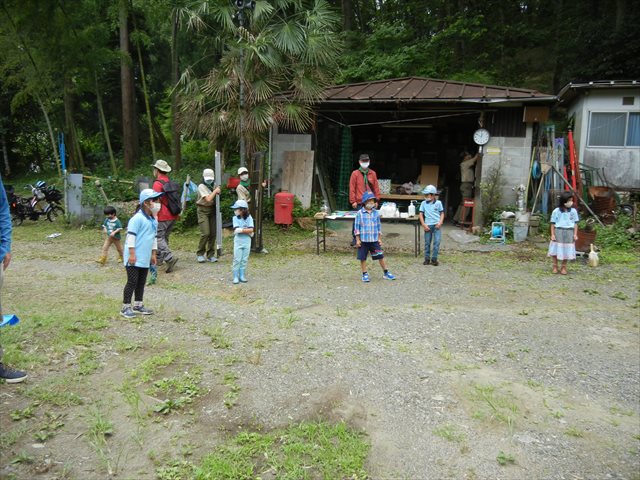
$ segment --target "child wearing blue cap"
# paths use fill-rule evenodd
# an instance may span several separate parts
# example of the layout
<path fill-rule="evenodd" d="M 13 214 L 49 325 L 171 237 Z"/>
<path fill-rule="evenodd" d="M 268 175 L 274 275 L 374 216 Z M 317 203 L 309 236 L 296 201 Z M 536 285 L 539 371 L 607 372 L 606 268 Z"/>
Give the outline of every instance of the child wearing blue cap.
<path fill-rule="evenodd" d="M 367 258 L 370 252 L 372 260 L 379 260 L 381 268 L 383 269 L 383 278 L 389 280 L 395 280 L 396 277 L 388 271 L 384 257 L 384 253 L 382 249 L 382 242 L 380 238 L 382 233 L 380 215 L 375 206 L 377 200 L 375 194 L 367 190 L 362 197 L 362 207 L 357 213 L 354 222 L 354 232 L 356 241 L 357 253 L 357 259 L 361 261 L 362 281 L 368 283 L 370 279 L 367 269 Z"/>
<path fill-rule="evenodd" d="M 421 204 L 419 208 L 419 218 L 424 231 L 425 247 L 425 255 L 423 265 L 428 265 L 439 266 L 438 257 L 441 239 L 441 228 L 444 218 L 444 210 L 441 202 L 436 198 L 437 192 L 436 186 L 429 185 L 421 192 L 425 195 L 425 199 Z M 433 242 L 433 250 L 430 249 Z"/>
<path fill-rule="evenodd" d="M 138 207 L 134 216 L 129 220 L 125 244 L 124 263 L 127 274 L 127 281 L 123 294 L 123 306 L 120 314 L 126 318 L 134 318 L 136 314 L 151 315 L 153 311 L 144 307 L 143 300 L 145 284 L 150 265 L 154 265 L 158 262 L 156 258 L 157 244 L 156 236 L 158 223 L 156 216 L 161 206 L 158 199 L 163 193 L 148 189 L 143 189 L 140 194 Z M 135 292 L 134 304 L 132 308 L 131 299 Z"/>
<path fill-rule="evenodd" d="M 253 220 L 248 210 L 248 205 L 247 201 L 239 199 L 231 207 L 234 211 L 233 223 L 234 233 L 234 241 L 233 276 L 233 283 L 237 284 L 240 282 L 246 283 L 247 281 L 245 274 L 251 247 L 251 237 L 253 236 L 254 228 Z"/>

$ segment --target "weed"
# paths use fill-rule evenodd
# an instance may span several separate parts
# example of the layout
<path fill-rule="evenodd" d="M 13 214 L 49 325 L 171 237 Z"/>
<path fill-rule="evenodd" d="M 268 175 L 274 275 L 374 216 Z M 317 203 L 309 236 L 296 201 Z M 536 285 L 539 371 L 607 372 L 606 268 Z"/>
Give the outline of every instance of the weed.
<path fill-rule="evenodd" d="M 24 451 L 22 451 L 9 463 L 14 464 L 30 464 L 34 462 L 34 458 Z"/>
<path fill-rule="evenodd" d="M 571 426 L 566 429 L 564 433 L 569 436 L 575 437 L 578 438 L 583 438 L 585 433 L 585 432 L 573 426 Z"/>
<path fill-rule="evenodd" d="M 28 419 L 33 417 L 34 415 L 34 409 L 35 409 L 33 405 L 29 406 L 24 409 L 11 412 L 10 417 L 15 421 L 19 421 L 23 419 Z"/>
<path fill-rule="evenodd" d="M 19 428 L 8 430 L 3 427 L 0 431 L 0 451 L 5 451 L 16 443 L 18 439 L 24 435 L 30 428 L 25 424 L 21 424 Z"/>
<path fill-rule="evenodd" d="M 497 363 L 497 359 L 494 357 L 490 357 L 484 360 L 484 362 L 485 364 L 490 365 Z"/>
<path fill-rule="evenodd" d="M 63 380 L 58 383 L 51 382 L 33 387 L 26 391 L 26 395 L 40 403 L 48 403 L 55 406 L 64 407 L 83 404 L 83 400 L 75 393 L 68 390 L 69 386 L 69 382 Z"/>
<path fill-rule="evenodd" d="M 609 410 L 611 414 L 617 414 L 627 416 L 633 416 L 634 414 L 633 410 L 626 410 L 616 406 L 612 406 Z"/>
<path fill-rule="evenodd" d="M 339 306 L 337 306 L 336 309 L 336 316 L 339 317 L 347 317 L 348 315 L 348 310 L 345 309 Z"/>
<path fill-rule="evenodd" d="M 584 289 L 583 292 L 589 295 L 599 295 L 599 292 L 597 290 L 586 288 L 588 289 Z"/>
<path fill-rule="evenodd" d="M 510 394 L 499 394 L 493 386 L 487 385 L 473 385 L 473 389 L 469 394 L 469 398 L 478 403 L 478 409 L 472 414 L 473 418 L 480 420 L 487 420 L 485 419 L 495 420 L 504 423 L 511 429 L 515 422 L 514 416 L 519 410 Z"/>
<path fill-rule="evenodd" d="M 439 355 L 443 360 L 447 361 L 450 361 L 453 357 L 453 356 L 447 345 L 443 343 L 441 351 L 440 350 Z"/>
<path fill-rule="evenodd" d="M 224 405 L 230 410 L 237 402 L 239 395 L 240 390 L 240 386 L 236 382 L 238 378 L 234 373 L 226 373 L 223 380 L 223 384 L 229 387 L 229 389 L 224 395 Z"/>
<path fill-rule="evenodd" d="M 81 375 L 87 375 L 93 372 L 98 369 L 100 365 L 97 359 L 96 351 L 88 350 L 82 352 L 78 358 L 78 373 Z"/>
<path fill-rule="evenodd" d="M 446 424 L 438 428 L 433 431 L 434 434 L 442 438 L 451 442 L 462 442 L 466 437 L 466 435 L 458 430 L 458 428 L 454 425 Z"/>
<path fill-rule="evenodd" d="M 110 476 L 113 474 L 113 470 L 112 463 L 110 458 L 111 452 L 106 439 L 114 434 L 113 423 L 108 419 L 104 415 L 97 407 L 90 412 L 90 418 L 88 426 L 88 437 L 90 445 L 92 446 Z"/>
<path fill-rule="evenodd" d="M 623 300 L 628 300 L 629 298 L 625 293 L 621 292 L 617 292 L 612 295 L 611 294 L 611 298 L 619 299 L 620 300 L 625 301 Z"/>
<path fill-rule="evenodd" d="M 228 355 L 223 358 L 222 364 L 228 367 L 241 363 L 241 359 L 238 356 L 234 355 Z"/>
<path fill-rule="evenodd" d="M 138 368 L 131 371 L 131 377 L 140 377 L 141 382 L 150 382 L 154 376 L 156 376 L 160 369 L 172 364 L 174 362 L 179 358 L 185 358 L 186 354 L 183 352 L 169 351 L 161 355 L 155 355 L 143 361 Z"/>
<path fill-rule="evenodd" d="M 511 464 L 515 464 L 515 458 L 513 455 L 504 453 L 505 452 L 501 451 L 500 452 L 496 458 L 497 461 L 499 465 L 504 466 Z"/>
<path fill-rule="evenodd" d="M 293 324 L 301 319 L 293 313 L 289 312 L 290 313 L 285 313 L 285 314 L 279 321 L 279 326 L 284 329 L 288 329 L 292 328 Z"/>
<path fill-rule="evenodd" d="M 219 325 L 209 327 L 204 329 L 204 334 L 211 338 L 211 342 L 214 348 L 219 349 L 230 349 L 232 346 L 231 342 L 227 339 L 225 333 L 225 329 Z"/>
<path fill-rule="evenodd" d="M 543 388 L 543 383 L 530 379 L 527 381 L 527 385 L 531 388 L 535 390 Z"/>
<path fill-rule="evenodd" d="M 524 309 L 517 313 L 519 314 L 517 315 L 526 316 L 530 313 L 526 310 Z"/>
<path fill-rule="evenodd" d="M 158 480 L 182 480 L 186 478 L 194 478 L 195 466 L 189 462 L 176 460 L 165 466 L 161 467 L 156 470 L 156 475 Z"/>
<path fill-rule="evenodd" d="M 511 351 L 506 354 L 506 356 L 507 358 L 512 359 L 516 359 L 517 356 L 515 352 L 511 352 Z"/>

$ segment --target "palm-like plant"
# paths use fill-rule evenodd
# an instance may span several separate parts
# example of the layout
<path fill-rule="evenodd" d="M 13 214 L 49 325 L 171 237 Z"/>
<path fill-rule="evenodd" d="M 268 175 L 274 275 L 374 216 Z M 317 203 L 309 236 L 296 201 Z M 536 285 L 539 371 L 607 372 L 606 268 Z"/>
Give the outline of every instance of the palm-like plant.
<path fill-rule="evenodd" d="M 237 26 L 233 20 L 236 9 L 230 0 L 218 0 L 207 4 L 208 10 L 201 10 L 201 14 L 217 26 L 220 43 L 218 61 L 203 78 L 195 78 L 191 70 L 185 71 L 181 80 L 183 87 L 181 121 L 188 131 L 201 133 L 215 141 L 224 137 L 240 138 L 241 124 L 249 151 L 254 151 L 261 138 L 273 122 L 292 130 L 301 131 L 309 128 L 312 122 L 311 105 L 320 98 L 325 88 L 330 84 L 341 46 L 336 34 L 339 18 L 325 0 L 259 0 L 244 26 Z M 240 83 L 244 86 L 243 109 L 240 100 Z"/>

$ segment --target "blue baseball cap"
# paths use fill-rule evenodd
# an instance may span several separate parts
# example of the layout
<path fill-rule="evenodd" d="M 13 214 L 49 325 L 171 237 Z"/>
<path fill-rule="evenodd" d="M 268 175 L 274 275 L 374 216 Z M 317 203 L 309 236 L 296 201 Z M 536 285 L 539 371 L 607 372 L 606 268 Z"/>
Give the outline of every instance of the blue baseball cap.
<path fill-rule="evenodd" d="M 147 188 L 149 189 L 144 189 L 140 192 L 139 201 L 140 204 L 144 203 L 146 200 L 156 198 L 164 194 L 162 193 L 164 192 L 157 192 L 152 189 Z"/>
<path fill-rule="evenodd" d="M 231 207 L 232 209 L 243 208 L 249 209 L 248 208 L 248 203 L 244 200 L 238 199 Z"/>

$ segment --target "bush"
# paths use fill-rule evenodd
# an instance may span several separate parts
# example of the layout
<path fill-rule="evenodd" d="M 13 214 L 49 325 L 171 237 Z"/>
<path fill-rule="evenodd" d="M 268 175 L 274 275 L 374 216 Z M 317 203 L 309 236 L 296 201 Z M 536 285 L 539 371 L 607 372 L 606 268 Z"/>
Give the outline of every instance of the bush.
<path fill-rule="evenodd" d="M 597 233 L 596 239 L 597 245 L 601 248 L 606 248 L 616 250 L 626 250 L 640 247 L 640 232 L 627 232 L 632 226 L 632 218 L 628 215 L 618 215 L 615 223 L 608 226 L 595 225 L 595 229 Z"/>

